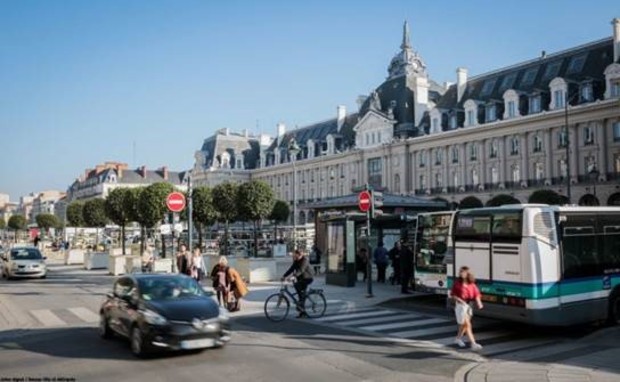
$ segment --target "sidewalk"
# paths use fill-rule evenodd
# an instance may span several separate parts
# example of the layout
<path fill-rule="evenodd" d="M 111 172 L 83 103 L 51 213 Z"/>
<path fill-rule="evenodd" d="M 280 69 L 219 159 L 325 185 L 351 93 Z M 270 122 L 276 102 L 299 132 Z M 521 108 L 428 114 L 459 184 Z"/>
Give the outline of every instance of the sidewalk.
<path fill-rule="evenodd" d="M 487 362 L 471 364 L 459 370 L 455 376 L 455 381 L 482 382 L 525 382 L 529 381 L 572 382 L 590 381 L 595 382 L 616 382 L 620 380 L 620 326 L 603 329 L 590 336 L 577 341 L 583 345 L 591 347 L 591 352 L 573 357 L 569 356 L 561 361 L 545 363 L 546 362 L 526 361 L 519 362 L 500 360 L 491 360 Z"/>

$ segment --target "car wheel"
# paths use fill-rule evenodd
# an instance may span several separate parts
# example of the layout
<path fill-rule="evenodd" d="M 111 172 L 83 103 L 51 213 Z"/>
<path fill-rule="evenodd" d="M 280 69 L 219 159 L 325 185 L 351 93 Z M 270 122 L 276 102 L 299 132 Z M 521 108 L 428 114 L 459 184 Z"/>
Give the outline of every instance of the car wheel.
<path fill-rule="evenodd" d="M 99 327 L 99 331 L 101 338 L 106 339 L 111 339 L 113 336 L 113 332 L 109 326 L 108 320 L 106 316 L 102 313 L 101 315 L 100 313 Z"/>
<path fill-rule="evenodd" d="M 130 337 L 131 349 L 132 353 L 137 357 L 141 358 L 145 356 L 146 354 L 144 340 L 142 334 L 137 326 L 134 326 L 131 331 Z"/>

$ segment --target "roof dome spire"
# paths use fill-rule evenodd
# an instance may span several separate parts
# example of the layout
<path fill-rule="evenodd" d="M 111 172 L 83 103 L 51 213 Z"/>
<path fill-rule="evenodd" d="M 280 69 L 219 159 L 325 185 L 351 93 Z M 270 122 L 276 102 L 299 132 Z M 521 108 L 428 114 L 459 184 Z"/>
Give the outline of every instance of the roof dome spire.
<path fill-rule="evenodd" d="M 406 19 L 403 26 L 403 38 L 401 46 L 401 49 L 411 49 L 409 27 L 408 21 Z"/>
<path fill-rule="evenodd" d="M 405 75 L 414 75 L 414 74 L 426 76 L 426 65 L 420 56 L 413 49 L 410 42 L 410 38 L 409 25 L 407 21 L 405 21 L 403 27 L 402 43 L 400 47 L 401 51 L 396 54 L 392 59 L 388 68 L 388 78 L 393 78 Z"/>

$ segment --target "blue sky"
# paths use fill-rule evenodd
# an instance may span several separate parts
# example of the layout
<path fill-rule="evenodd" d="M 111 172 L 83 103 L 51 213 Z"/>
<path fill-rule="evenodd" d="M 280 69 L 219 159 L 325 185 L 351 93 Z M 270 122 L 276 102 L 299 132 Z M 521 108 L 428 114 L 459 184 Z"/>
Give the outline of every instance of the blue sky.
<path fill-rule="evenodd" d="M 339 103 L 355 111 L 357 95 L 368 93 L 385 79 L 387 65 L 400 44 L 403 20 L 410 22 L 412 44 L 425 60 L 431 78 L 439 82 L 454 81 L 456 66 L 465 66 L 474 75 L 538 56 L 541 50 L 552 52 L 611 35 L 611 18 L 620 16 L 619 1 L 411 1 L 162 1 L 154 0 L 66 1 L 0 0 L 0 125 L 2 154 L 0 162 L 0 192 L 8 192 L 15 201 L 22 194 L 48 189 L 65 189 L 86 168 L 109 159 L 128 162 L 131 167 L 168 165 L 172 169 L 188 169 L 193 163 L 193 154 L 210 134 L 221 127 L 274 134 L 278 120 L 292 127 L 334 117 Z"/>

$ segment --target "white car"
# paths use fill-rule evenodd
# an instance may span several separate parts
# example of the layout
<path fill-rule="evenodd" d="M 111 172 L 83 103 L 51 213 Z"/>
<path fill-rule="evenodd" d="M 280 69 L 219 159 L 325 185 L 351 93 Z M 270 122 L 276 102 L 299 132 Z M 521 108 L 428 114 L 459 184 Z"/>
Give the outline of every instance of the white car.
<path fill-rule="evenodd" d="M 46 259 L 37 248 L 31 247 L 16 247 L 2 253 L 2 275 L 8 279 L 17 278 L 46 278 L 47 274 Z"/>

